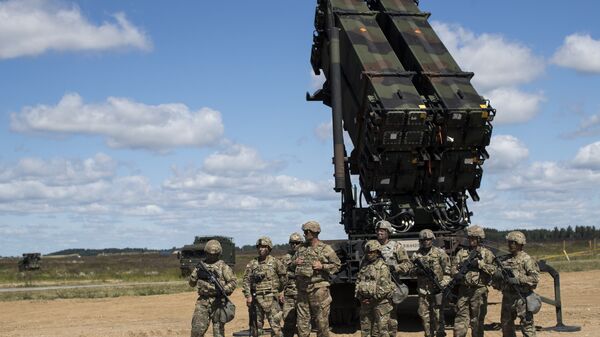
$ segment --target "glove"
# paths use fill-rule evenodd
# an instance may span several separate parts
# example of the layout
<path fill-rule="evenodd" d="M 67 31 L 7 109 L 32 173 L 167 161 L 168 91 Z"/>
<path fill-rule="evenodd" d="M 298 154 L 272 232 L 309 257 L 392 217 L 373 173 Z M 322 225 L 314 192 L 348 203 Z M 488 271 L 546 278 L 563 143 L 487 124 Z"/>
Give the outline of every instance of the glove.
<path fill-rule="evenodd" d="M 478 269 L 479 267 L 479 261 L 478 259 L 474 259 L 470 261 L 469 266 L 469 267 Z"/>
<path fill-rule="evenodd" d="M 519 280 L 515 277 L 512 277 L 508 278 L 507 282 L 512 285 L 518 285 L 520 284 Z"/>
<path fill-rule="evenodd" d="M 459 281 L 463 280 L 465 275 L 460 273 L 458 273 L 453 277 L 458 281 Z"/>
<path fill-rule="evenodd" d="M 497 280 L 501 280 L 503 277 L 502 271 L 500 270 L 496 270 L 493 275 L 493 278 Z"/>

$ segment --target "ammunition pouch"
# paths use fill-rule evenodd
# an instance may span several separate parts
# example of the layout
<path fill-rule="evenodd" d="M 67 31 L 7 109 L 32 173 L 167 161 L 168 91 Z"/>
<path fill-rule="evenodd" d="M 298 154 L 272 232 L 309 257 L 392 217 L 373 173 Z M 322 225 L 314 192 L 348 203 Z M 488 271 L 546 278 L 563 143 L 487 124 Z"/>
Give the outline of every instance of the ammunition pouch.
<path fill-rule="evenodd" d="M 218 322 L 223 323 L 227 323 L 231 321 L 235 316 L 235 311 L 236 307 L 235 307 L 234 303 L 226 299 L 224 304 L 218 305 L 214 313 L 214 319 Z"/>
<path fill-rule="evenodd" d="M 403 283 L 398 283 L 400 284 L 396 284 L 394 291 L 392 295 L 392 302 L 395 306 L 401 303 L 408 297 L 409 291 L 408 287 Z"/>
<path fill-rule="evenodd" d="M 534 292 L 531 292 L 530 294 L 526 296 L 526 305 L 527 311 L 536 314 L 540 311 L 542 305 L 542 301 L 540 296 Z"/>

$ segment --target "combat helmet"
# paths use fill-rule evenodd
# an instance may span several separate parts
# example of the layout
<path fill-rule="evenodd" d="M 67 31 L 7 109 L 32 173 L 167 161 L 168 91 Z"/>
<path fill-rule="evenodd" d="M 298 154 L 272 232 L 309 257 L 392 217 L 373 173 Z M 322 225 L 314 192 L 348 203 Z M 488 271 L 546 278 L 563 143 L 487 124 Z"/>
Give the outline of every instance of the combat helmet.
<path fill-rule="evenodd" d="M 256 243 L 256 247 L 261 246 L 266 246 L 270 249 L 274 248 L 271 240 L 269 237 L 263 236 L 258 239 Z"/>
<path fill-rule="evenodd" d="M 508 233 L 506 237 L 506 240 L 509 241 L 513 241 L 517 243 L 518 244 L 525 245 L 526 243 L 526 238 L 524 234 L 522 232 L 518 231 L 513 231 L 509 233 Z"/>
<path fill-rule="evenodd" d="M 205 252 L 208 254 L 221 254 L 222 252 L 222 247 L 219 241 L 213 239 L 208 241 L 205 246 Z"/>
<path fill-rule="evenodd" d="M 394 233 L 394 230 L 391 223 L 389 221 L 385 220 L 381 220 L 376 223 L 375 228 L 376 230 L 380 229 L 384 229 L 388 231 L 390 234 Z"/>
<path fill-rule="evenodd" d="M 378 251 L 380 254 L 381 252 L 381 244 L 376 240 L 369 240 L 365 245 L 365 253 L 373 252 L 374 251 Z"/>
<path fill-rule="evenodd" d="M 302 225 L 302 230 L 305 231 L 310 231 L 314 233 L 320 233 L 321 231 L 320 224 L 316 221 L 308 221 Z"/>
<path fill-rule="evenodd" d="M 424 229 L 419 232 L 419 240 L 431 239 L 435 239 L 435 236 L 433 232 L 429 229 Z"/>
<path fill-rule="evenodd" d="M 303 238 L 301 234 L 299 233 L 292 233 L 289 238 L 289 242 L 290 244 L 295 243 L 301 243 L 303 242 Z"/>
<path fill-rule="evenodd" d="M 472 237 L 477 237 L 481 239 L 485 239 L 485 233 L 482 227 L 478 225 L 473 225 L 467 228 L 467 236 Z"/>

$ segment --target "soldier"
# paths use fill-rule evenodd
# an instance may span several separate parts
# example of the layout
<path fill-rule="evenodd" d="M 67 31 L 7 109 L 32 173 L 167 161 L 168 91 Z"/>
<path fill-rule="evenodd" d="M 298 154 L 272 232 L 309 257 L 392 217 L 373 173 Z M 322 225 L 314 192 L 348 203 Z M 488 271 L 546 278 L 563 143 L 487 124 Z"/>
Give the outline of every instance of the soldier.
<path fill-rule="evenodd" d="M 392 281 L 389 269 L 382 257 L 381 252 L 382 247 L 377 240 L 369 240 L 365 246 L 365 256 L 361 264 L 361 267 L 357 277 L 355 292 L 355 296 L 360 302 L 360 314 L 361 336 L 366 337 L 376 336 L 381 337 L 389 337 L 388 331 L 390 315 L 393 306 L 390 299 L 395 287 Z"/>
<path fill-rule="evenodd" d="M 518 316 L 520 318 L 521 330 L 524 337 L 536 337 L 532 311 L 528 311 L 524 297 L 533 292 L 537 285 L 539 280 L 539 268 L 535 260 L 522 250 L 526 242 L 525 235 L 521 232 L 517 231 L 509 232 L 506 238 L 510 254 L 499 257 L 502 267 L 512 271 L 512 277 L 505 279 L 502 278 L 501 270 L 497 270 L 494 276 L 495 282 L 502 280 L 499 285 L 503 295 L 502 301 L 501 318 L 501 324 L 504 337 L 516 337 L 514 321 Z"/>
<path fill-rule="evenodd" d="M 218 309 L 222 309 L 222 305 L 217 298 L 217 291 L 214 285 L 207 280 L 209 275 L 205 275 L 197 266 L 192 272 L 189 278 L 189 286 L 198 288 L 198 296 L 192 321 L 191 337 L 199 337 L 204 336 L 208 328 L 210 320 L 212 320 L 213 326 L 213 336 L 220 337 L 224 337 L 224 323 L 214 314 Z M 211 240 L 206 243 L 205 250 L 206 256 L 205 261 L 206 269 L 213 274 L 222 286 L 227 296 L 231 295 L 236 287 L 237 280 L 231 268 L 223 261 L 219 259 L 222 249 L 220 243 L 216 240 Z"/>
<path fill-rule="evenodd" d="M 398 276 L 407 274 L 410 270 L 412 266 L 406 251 L 400 242 L 390 240 L 389 237 L 394 231 L 390 222 L 383 220 L 377 223 L 375 227 L 376 229 L 377 240 L 381 247 L 381 254 L 391 273 Z M 392 311 L 390 314 L 388 331 L 389 331 L 390 336 L 395 336 L 398 330 L 397 311 L 396 303 L 392 303 Z"/>
<path fill-rule="evenodd" d="M 418 308 L 418 313 L 422 320 L 424 331 L 426 337 L 433 337 L 438 328 L 439 320 L 439 306 L 441 303 L 441 294 L 437 294 L 438 290 L 433 282 L 417 268 L 415 267 L 411 269 L 411 275 L 417 276 Z M 420 230 L 419 237 L 419 249 L 412 255 L 413 261 L 419 259 L 424 265 L 432 270 L 436 279 L 442 287 L 448 284 L 450 280 L 450 261 L 448 255 L 440 248 L 433 246 L 433 241 L 435 237 L 434 233 L 428 229 Z"/>
<path fill-rule="evenodd" d="M 270 255 L 273 245 L 271 239 L 267 237 L 261 237 L 256 241 L 256 246 L 258 253 L 258 257 L 250 261 L 246 267 L 243 279 L 243 292 L 246 298 L 246 302 L 247 306 L 255 305 L 257 310 L 257 315 L 258 333 L 262 335 L 263 322 L 266 317 L 271 327 L 272 331 L 271 335 L 281 337 L 282 312 L 278 301 L 280 292 L 282 291 L 286 276 L 286 270 L 283 264 L 278 260 Z M 253 296 L 252 291 L 255 291 L 255 298 L 257 303 L 253 303 Z"/>
<path fill-rule="evenodd" d="M 297 298 L 297 325 L 299 337 L 308 337 L 311 330 L 311 316 L 316 323 L 317 337 L 329 337 L 329 316 L 332 299 L 329 290 L 329 278 L 340 270 L 341 263 L 334 250 L 328 245 L 320 241 L 318 236 L 321 231 L 319 223 L 315 221 L 309 221 L 302 225 L 305 241 L 299 248 L 294 257 L 291 267 L 295 270 L 298 293 Z"/>
<path fill-rule="evenodd" d="M 466 337 L 469 326 L 471 326 L 471 337 L 484 337 L 484 320 L 487 310 L 488 286 L 495 271 L 494 262 L 494 254 L 488 249 L 480 245 L 485 237 L 484 229 L 476 224 L 467 228 L 467 234 L 469 245 L 468 249 L 463 248 L 459 250 L 454 259 L 452 270 L 453 275 L 458 274 L 458 267 L 464 263 L 468 258 L 471 252 L 475 250 L 479 252 L 479 258 L 470 261 L 466 274 L 454 276 L 459 278 L 458 285 L 458 297 L 456 305 L 456 314 L 454 326 L 454 337 Z"/>
<path fill-rule="evenodd" d="M 286 255 L 281 258 L 281 261 L 287 269 L 287 279 L 285 284 L 283 293 L 280 297 L 280 301 L 283 305 L 283 337 L 291 337 L 297 332 L 296 321 L 296 300 L 297 294 L 295 273 L 293 269 L 289 268 L 291 265 L 293 256 L 303 242 L 303 236 L 299 233 L 292 233 L 289 238 L 289 249 Z"/>

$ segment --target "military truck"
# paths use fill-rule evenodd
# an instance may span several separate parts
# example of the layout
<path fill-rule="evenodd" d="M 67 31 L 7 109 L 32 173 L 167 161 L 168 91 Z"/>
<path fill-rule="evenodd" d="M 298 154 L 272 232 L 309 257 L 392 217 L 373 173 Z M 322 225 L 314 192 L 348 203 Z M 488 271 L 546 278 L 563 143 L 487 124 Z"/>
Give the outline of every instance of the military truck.
<path fill-rule="evenodd" d="M 179 252 L 178 257 L 180 261 L 181 276 L 185 277 L 189 276 L 193 270 L 194 267 L 198 264 L 200 260 L 205 258 L 205 254 L 204 247 L 209 240 L 215 240 L 219 241 L 223 249 L 221 259 L 226 263 L 233 268 L 235 264 L 235 245 L 232 238 L 221 236 L 196 236 L 192 245 L 184 245 Z"/>
<path fill-rule="evenodd" d="M 39 270 L 41 266 L 41 254 L 39 253 L 24 253 L 23 255 L 22 253 L 22 257 L 18 262 L 18 270 L 21 272 L 36 270 Z"/>
<path fill-rule="evenodd" d="M 375 224 L 380 220 L 390 221 L 395 230 L 392 239 L 401 240 L 410 253 L 418 248 L 418 232 L 423 229 L 433 229 L 437 238 L 436 244 L 453 254 L 460 242 L 458 234 L 469 224 L 472 215 L 466 200 L 479 201 L 477 190 L 481 183 L 484 161 L 489 158 L 486 148 L 490 142 L 496 111 L 485 98 L 481 97 L 469 82 L 474 74 L 462 70 L 429 24 L 430 13 L 422 12 L 415 0 L 317 0 L 314 24 L 313 42 L 310 61 L 315 74 L 323 74 L 326 79 L 321 89 L 305 97 L 310 101 L 321 101 L 332 109 L 333 140 L 334 188 L 341 196 L 341 222 L 349 238 L 338 244 L 336 249 L 343 263 L 342 269 L 332 281 L 331 323 L 356 321 L 357 309 L 352 294 L 365 240 L 375 237 Z M 344 130 L 352 143 L 348 154 L 344 141 Z M 404 280 L 414 293 L 415 281 L 408 278 Z"/>

